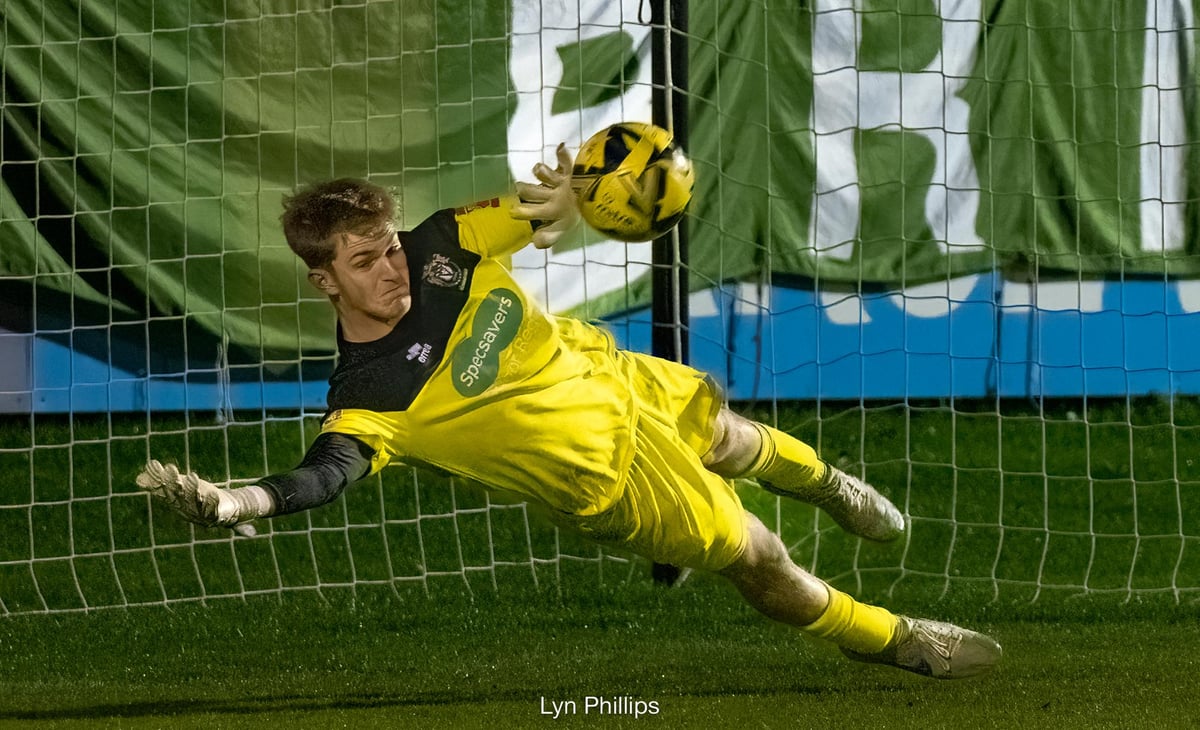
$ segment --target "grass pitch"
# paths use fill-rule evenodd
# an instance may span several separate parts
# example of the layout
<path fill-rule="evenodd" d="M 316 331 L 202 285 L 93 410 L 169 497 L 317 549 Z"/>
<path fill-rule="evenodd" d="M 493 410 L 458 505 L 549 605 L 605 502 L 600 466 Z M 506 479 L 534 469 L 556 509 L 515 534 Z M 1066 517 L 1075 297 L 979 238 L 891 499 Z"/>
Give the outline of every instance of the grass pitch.
<path fill-rule="evenodd" d="M 1068 618 L 1038 619 L 1024 606 L 1015 622 L 997 605 L 970 621 L 998 638 L 1007 650 L 1004 662 L 989 677 L 954 682 L 931 681 L 892 669 L 851 663 L 831 648 L 755 616 L 721 582 L 701 577 L 669 591 L 642 584 L 607 589 L 571 590 L 567 597 L 529 596 L 397 600 L 360 593 L 353 605 L 337 597 L 322 602 L 309 597 L 163 609 L 133 609 L 49 617 L 16 617 L 3 622 L 0 727 L 241 728 L 378 728 L 669 727 L 739 728 L 852 727 L 1026 727 L 1080 728 L 1195 727 L 1200 719 L 1195 697 L 1200 628 L 1192 608 L 1104 610 Z M 654 716 L 584 714 L 586 697 L 629 698 L 658 704 Z M 575 700 L 577 712 L 554 719 L 547 711 Z"/>
<path fill-rule="evenodd" d="M 391 517 L 448 504 L 470 508 L 479 496 L 433 477 L 414 489 L 398 469 L 374 490 L 349 491 L 341 503 L 313 513 L 311 525 L 332 541 L 305 542 L 306 518 L 284 518 L 264 527 L 270 537 L 232 542 L 211 536 L 193 548 L 191 531 L 156 509 L 149 533 L 143 497 L 106 496 L 124 473 L 131 477 L 146 453 L 222 465 L 245 476 L 288 467 L 300 455 L 297 421 L 217 427 L 197 419 L 19 420 L 0 425 L 0 476 L 9 487 L 0 498 L 0 594 L 11 613 L 37 609 L 40 600 L 70 610 L 84 587 L 94 604 L 112 589 L 85 569 L 105 560 L 69 557 L 114 546 L 121 585 L 114 602 L 168 595 L 186 600 L 170 605 L 0 617 L 0 727 L 261 728 L 266 723 L 289 727 L 738 727 L 1196 727 L 1200 619 L 1200 404 L 1153 401 L 1045 405 L 960 403 L 836 409 L 790 409 L 760 415 L 818 445 L 825 457 L 865 473 L 913 517 L 913 530 L 899 545 L 875 546 L 848 539 L 812 510 L 746 489 L 746 504 L 777 526 L 799 561 L 854 594 L 912 614 L 952 620 L 992 634 L 1005 646 L 1005 660 L 991 676 L 943 683 L 843 659 L 837 651 L 756 615 L 719 579 L 697 575 L 670 591 L 650 584 L 645 563 L 621 564 L 600 580 L 594 564 L 566 561 L 536 588 L 521 569 L 491 584 L 447 576 L 427 583 L 336 588 L 192 602 L 188 597 L 236 589 L 221 561 L 236 553 L 245 586 L 256 588 L 256 561 L 266 545 L 277 568 L 261 578 L 267 583 L 317 570 L 325 582 L 380 576 L 381 555 L 405 544 L 399 531 L 378 543 L 379 530 L 343 528 L 375 521 L 382 506 Z M 426 567 L 452 566 L 476 529 L 467 515 L 455 523 L 456 536 L 427 527 L 422 548 Z M 586 711 L 588 697 L 604 698 L 617 708 L 655 702 L 656 715 Z M 499 518 L 487 527 L 498 551 L 509 538 Z M 535 554 L 556 536 L 534 526 Z M 291 547 L 303 553 L 291 568 Z"/>

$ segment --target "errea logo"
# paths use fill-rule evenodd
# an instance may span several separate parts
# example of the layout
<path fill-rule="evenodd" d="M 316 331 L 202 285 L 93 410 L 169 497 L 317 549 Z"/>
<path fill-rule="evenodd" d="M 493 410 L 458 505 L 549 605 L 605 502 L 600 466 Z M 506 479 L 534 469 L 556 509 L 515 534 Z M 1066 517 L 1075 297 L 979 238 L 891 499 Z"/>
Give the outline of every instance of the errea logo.
<path fill-rule="evenodd" d="M 406 354 L 406 360 L 410 361 L 415 360 L 422 364 L 428 363 L 432 345 L 418 342 L 413 344 L 408 350 Z"/>

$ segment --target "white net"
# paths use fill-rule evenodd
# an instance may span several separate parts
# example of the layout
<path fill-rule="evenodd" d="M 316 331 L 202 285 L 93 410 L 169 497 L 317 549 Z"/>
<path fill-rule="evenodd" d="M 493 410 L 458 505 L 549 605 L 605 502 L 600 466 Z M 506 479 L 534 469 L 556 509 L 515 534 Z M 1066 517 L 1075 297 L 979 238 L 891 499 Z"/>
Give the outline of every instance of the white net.
<path fill-rule="evenodd" d="M 814 511 L 742 485 L 746 504 L 782 534 L 801 564 L 866 595 L 1042 600 L 1063 594 L 1191 599 L 1200 588 L 1200 444 L 1196 192 L 1195 13 L 1192 3 L 1037 4 L 975 0 L 928 2 L 821 0 L 804 7 L 698 2 L 671 45 L 688 51 L 689 148 L 700 180 L 691 214 L 691 361 L 720 380 L 739 407 L 811 441 L 828 460 L 875 483 L 912 517 L 912 532 L 893 546 L 868 545 L 846 537 Z M 0 39 L 4 73 L 0 174 L 0 616 L 302 592 L 522 591 L 645 574 L 645 566 L 554 530 L 539 514 L 457 479 L 393 466 L 320 510 L 264 522 L 255 538 L 190 527 L 134 491 L 133 476 L 148 457 L 176 461 L 215 481 L 239 484 L 295 465 L 314 435 L 333 358 L 331 314 L 283 243 L 277 222 L 280 198 L 305 181 L 333 175 L 365 176 L 396 189 L 408 227 L 435 210 L 504 191 L 562 141 L 572 147 L 609 122 L 650 118 L 652 54 L 648 7 L 639 2 L 345 2 L 332 6 L 268 1 L 137 6 L 34 2 L 7 4 Z M 649 350 L 648 247 L 612 244 L 584 231 L 556 252 L 522 251 L 512 263 L 522 283 L 556 311 L 603 318 L 625 345 Z"/>

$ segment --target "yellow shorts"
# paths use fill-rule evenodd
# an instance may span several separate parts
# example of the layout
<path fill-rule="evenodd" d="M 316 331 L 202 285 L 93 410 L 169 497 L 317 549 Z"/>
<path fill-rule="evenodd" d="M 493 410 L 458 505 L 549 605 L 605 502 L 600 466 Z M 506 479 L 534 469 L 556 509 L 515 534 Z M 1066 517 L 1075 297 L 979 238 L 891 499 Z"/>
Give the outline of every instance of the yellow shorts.
<path fill-rule="evenodd" d="M 639 406 L 634 458 L 622 493 L 608 510 L 592 516 L 566 516 L 563 522 L 601 544 L 624 548 L 657 562 L 712 571 L 727 567 L 743 554 L 748 538 L 747 517 L 732 482 L 704 468 L 700 457 L 710 449 L 714 437 L 713 424 L 723 402 L 719 387 L 706 375 L 686 366 L 634 353 L 620 353 L 632 370 Z"/>

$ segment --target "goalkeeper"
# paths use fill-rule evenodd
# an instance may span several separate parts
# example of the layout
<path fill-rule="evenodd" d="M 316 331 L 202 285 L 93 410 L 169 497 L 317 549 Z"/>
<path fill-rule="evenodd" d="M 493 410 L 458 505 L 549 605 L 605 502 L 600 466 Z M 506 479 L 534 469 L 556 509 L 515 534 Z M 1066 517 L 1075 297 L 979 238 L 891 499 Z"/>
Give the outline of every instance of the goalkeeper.
<path fill-rule="evenodd" d="M 523 293 L 500 260 L 530 242 L 548 248 L 579 220 L 570 178 L 571 155 L 560 145 L 557 170 L 541 163 L 533 171 L 540 184 L 517 183 L 517 195 L 435 213 L 411 231 L 394 230 L 395 203 L 387 191 L 366 181 L 343 179 L 313 185 L 285 200 L 282 224 L 289 245 L 310 269 L 309 280 L 330 299 L 337 316 L 338 365 L 330 379 L 327 414 L 299 467 L 229 490 L 151 460 L 136 482 L 198 525 L 227 526 L 317 507 L 334 499 L 348 486 L 394 461 L 437 468 L 543 504 L 558 523 L 603 544 L 633 551 L 658 563 L 717 572 L 732 582 L 749 603 L 765 615 L 837 645 L 852 659 L 883 663 L 937 678 L 969 677 L 989 670 L 1001 656 L 1000 646 L 988 637 L 950 624 L 900 616 L 842 593 L 794 564 L 781 540 L 741 505 L 731 479 L 751 476 L 771 491 L 817 505 L 849 532 L 874 541 L 891 541 L 906 530 L 903 514 L 871 486 L 820 460 L 811 447 L 771 427 L 742 418 L 724 405 L 720 389 L 706 375 L 676 363 L 616 349 L 609 334 L 582 321 L 548 315 Z"/>

